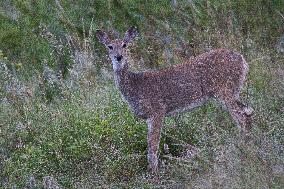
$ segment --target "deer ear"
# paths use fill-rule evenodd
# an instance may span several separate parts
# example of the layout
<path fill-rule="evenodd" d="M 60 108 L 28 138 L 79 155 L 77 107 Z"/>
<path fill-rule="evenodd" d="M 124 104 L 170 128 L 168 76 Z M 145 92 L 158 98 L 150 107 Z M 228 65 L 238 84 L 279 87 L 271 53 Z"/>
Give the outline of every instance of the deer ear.
<path fill-rule="evenodd" d="M 124 42 L 127 43 L 131 42 L 138 34 L 138 31 L 136 27 L 133 26 L 131 27 L 126 31 L 124 39 Z"/>
<path fill-rule="evenodd" d="M 105 45 L 107 45 L 110 41 L 107 33 L 101 30 L 97 30 L 96 32 L 96 36 L 99 41 L 100 42 Z"/>

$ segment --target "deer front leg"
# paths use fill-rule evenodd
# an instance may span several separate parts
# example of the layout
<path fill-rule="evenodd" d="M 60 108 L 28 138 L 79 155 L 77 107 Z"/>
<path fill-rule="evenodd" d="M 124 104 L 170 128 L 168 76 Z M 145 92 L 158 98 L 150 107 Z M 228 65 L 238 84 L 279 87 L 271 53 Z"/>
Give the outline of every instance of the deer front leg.
<path fill-rule="evenodd" d="M 164 116 L 165 116 L 164 113 L 159 113 L 161 114 L 156 114 L 147 119 L 148 131 L 147 142 L 148 140 L 148 168 L 152 173 L 156 173 L 158 169 L 158 155 L 161 132 L 161 129 L 163 124 Z"/>

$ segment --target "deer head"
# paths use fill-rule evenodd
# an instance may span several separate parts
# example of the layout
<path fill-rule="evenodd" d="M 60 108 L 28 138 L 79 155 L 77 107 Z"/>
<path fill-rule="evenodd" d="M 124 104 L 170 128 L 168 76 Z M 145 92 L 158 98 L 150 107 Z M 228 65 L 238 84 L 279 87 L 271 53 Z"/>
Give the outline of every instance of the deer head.
<path fill-rule="evenodd" d="M 112 61 L 114 71 L 120 70 L 126 66 L 127 66 L 127 58 L 126 49 L 129 43 L 137 36 L 138 32 L 137 28 L 132 26 L 127 30 L 123 39 L 119 39 L 111 40 L 110 39 L 107 33 L 101 30 L 97 30 L 96 35 L 96 36 L 101 43 L 105 45 L 108 50 L 109 56 Z"/>

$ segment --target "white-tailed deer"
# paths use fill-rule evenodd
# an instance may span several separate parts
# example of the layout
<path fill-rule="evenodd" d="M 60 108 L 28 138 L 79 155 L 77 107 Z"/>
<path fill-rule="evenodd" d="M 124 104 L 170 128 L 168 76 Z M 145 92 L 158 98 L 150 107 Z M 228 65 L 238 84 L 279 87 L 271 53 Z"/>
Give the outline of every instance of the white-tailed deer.
<path fill-rule="evenodd" d="M 113 66 L 116 85 L 127 102 L 129 106 L 136 116 L 147 120 L 148 128 L 148 161 L 150 170 L 156 173 L 158 166 L 158 154 L 161 130 L 165 116 L 169 116 L 182 111 L 189 110 L 201 105 L 210 99 L 215 99 L 223 104 L 227 109 L 238 126 L 244 131 L 250 120 L 251 109 L 240 102 L 239 95 L 248 70 L 248 65 L 241 54 L 227 49 L 219 49 L 204 53 L 181 64 L 170 67 L 160 71 L 148 71 L 135 73 L 128 70 L 128 59 L 126 51 L 127 46 L 135 37 L 138 33 L 136 27 L 131 27 L 125 34 L 123 39 L 110 40 L 107 34 L 99 29 L 95 34 L 101 43 L 105 45 L 108 50 Z"/>

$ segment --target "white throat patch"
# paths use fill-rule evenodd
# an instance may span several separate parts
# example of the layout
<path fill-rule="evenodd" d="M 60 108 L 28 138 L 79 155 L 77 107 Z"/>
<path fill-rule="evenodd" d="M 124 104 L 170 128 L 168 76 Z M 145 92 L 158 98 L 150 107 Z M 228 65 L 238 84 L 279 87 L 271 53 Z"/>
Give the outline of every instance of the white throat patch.
<path fill-rule="evenodd" d="M 113 59 L 112 58 L 112 63 L 113 69 L 114 71 L 119 70 L 123 68 L 125 64 L 125 61 L 118 62 L 117 60 Z"/>

